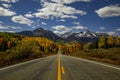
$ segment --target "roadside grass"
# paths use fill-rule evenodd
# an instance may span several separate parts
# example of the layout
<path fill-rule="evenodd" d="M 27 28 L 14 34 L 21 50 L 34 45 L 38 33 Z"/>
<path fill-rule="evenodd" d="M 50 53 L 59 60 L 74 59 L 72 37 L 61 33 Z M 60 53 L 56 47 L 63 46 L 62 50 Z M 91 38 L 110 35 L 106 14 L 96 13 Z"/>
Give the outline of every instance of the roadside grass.
<path fill-rule="evenodd" d="M 113 64 L 120 65 L 120 48 L 111 48 L 107 49 L 91 49 L 87 51 L 82 51 L 84 50 L 74 52 L 73 54 L 69 54 L 73 56 L 85 58 L 98 61 L 105 62 Z"/>

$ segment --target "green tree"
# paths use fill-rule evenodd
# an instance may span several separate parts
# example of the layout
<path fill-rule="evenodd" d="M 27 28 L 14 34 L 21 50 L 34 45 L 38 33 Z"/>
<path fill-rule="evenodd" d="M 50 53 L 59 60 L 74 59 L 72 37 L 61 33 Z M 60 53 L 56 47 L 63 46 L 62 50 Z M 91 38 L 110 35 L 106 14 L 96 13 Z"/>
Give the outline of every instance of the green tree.
<path fill-rule="evenodd" d="M 114 37 L 110 35 L 109 37 L 108 35 L 107 42 L 107 47 L 110 48 L 114 46 Z"/>
<path fill-rule="evenodd" d="M 115 39 L 115 44 L 118 48 L 120 45 L 120 37 L 118 36 L 116 36 Z"/>
<path fill-rule="evenodd" d="M 98 47 L 101 48 L 106 48 L 106 37 L 105 36 L 101 36 L 99 42 L 98 43 Z"/>
<path fill-rule="evenodd" d="M 92 49 L 93 45 L 92 42 L 89 42 L 84 45 L 84 50 L 87 51 L 90 49 Z"/>

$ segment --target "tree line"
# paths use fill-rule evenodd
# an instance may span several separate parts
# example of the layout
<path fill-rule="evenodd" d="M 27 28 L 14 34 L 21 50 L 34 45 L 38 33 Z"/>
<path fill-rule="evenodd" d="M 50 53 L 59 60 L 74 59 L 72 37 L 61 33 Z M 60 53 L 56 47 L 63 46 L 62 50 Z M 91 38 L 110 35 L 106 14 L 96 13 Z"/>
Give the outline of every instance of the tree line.
<path fill-rule="evenodd" d="M 86 50 L 86 51 L 90 49 L 96 49 L 100 48 L 105 49 L 116 47 L 120 47 L 120 37 L 118 36 L 111 36 L 111 35 L 107 37 L 103 36 L 100 37 L 99 40 L 94 43 L 93 42 L 89 42 L 84 45 L 84 50 Z"/>
<path fill-rule="evenodd" d="M 72 42 L 63 44 L 59 45 L 59 46 L 61 50 L 62 54 L 64 54 L 68 55 L 74 53 L 76 51 L 83 50 L 83 44 L 75 41 Z"/>
<path fill-rule="evenodd" d="M 6 51 L 7 49 L 11 49 L 13 47 L 17 45 L 22 38 L 23 36 L 17 34 L 7 33 L 1 33 L 0 31 L 0 51 Z"/>
<path fill-rule="evenodd" d="M 120 37 L 118 36 L 111 36 L 111 35 L 107 37 L 103 36 L 102 36 L 95 42 L 89 42 L 85 44 L 74 41 L 72 42 L 61 44 L 60 47 L 62 51 L 63 54 L 71 54 L 77 51 L 84 50 L 85 51 L 89 51 L 91 49 L 101 49 L 99 48 L 106 49 L 116 47 L 120 47 Z"/>

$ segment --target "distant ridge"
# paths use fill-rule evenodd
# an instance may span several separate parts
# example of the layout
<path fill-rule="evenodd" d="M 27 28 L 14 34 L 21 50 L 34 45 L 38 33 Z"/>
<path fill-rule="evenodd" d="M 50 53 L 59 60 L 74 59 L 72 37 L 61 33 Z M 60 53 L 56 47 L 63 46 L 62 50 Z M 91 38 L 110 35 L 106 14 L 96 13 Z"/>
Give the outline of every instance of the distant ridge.
<path fill-rule="evenodd" d="M 61 39 L 61 38 L 52 32 L 53 31 L 42 29 L 44 28 L 38 28 L 32 31 L 23 31 L 16 33 L 18 34 L 26 36 L 35 36 L 44 37 L 50 39 L 54 41 Z"/>
<path fill-rule="evenodd" d="M 71 41 L 75 41 L 73 40 L 84 43 L 89 42 L 94 42 L 98 40 L 101 36 L 106 36 L 107 38 L 108 34 L 104 33 L 98 33 L 92 32 L 87 30 L 87 31 L 75 33 L 71 32 L 68 32 L 62 35 L 61 34 L 61 38 L 65 39 L 65 40 L 70 42 Z"/>
<path fill-rule="evenodd" d="M 87 30 L 87 31 L 75 33 L 73 32 L 67 32 L 60 36 L 59 36 L 51 31 L 50 30 L 46 30 L 40 27 L 41 28 L 38 28 L 32 31 L 22 31 L 16 34 L 18 34 L 28 36 L 34 36 L 45 37 L 54 41 L 62 40 L 66 42 L 76 41 L 84 43 L 90 42 L 94 42 L 98 40 L 101 36 L 106 36 L 107 38 L 108 34 L 104 33 L 97 33 L 90 31 Z"/>

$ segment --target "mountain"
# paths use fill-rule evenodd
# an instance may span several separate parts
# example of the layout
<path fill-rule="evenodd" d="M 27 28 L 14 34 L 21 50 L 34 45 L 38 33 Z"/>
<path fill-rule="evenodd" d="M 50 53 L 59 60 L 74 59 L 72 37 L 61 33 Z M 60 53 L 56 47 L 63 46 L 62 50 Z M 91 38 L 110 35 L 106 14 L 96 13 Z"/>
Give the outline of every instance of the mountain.
<path fill-rule="evenodd" d="M 62 38 L 69 42 L 74 41 L 83 42 L 81 43 L 91 42 L 95 42 L 102 36 L 108 36 L 108 34 L 104 33 L 97 33 L 89 31 L 86 31 L 82 32 L 75 33 L 71 32 L 68 32 L 62 35 L 61 34 L 61 38 Z"/>
<path fill-rule="evenodd" d="M 42 37 L 45 37 L 54 41 L 61 39 L 60 37 L 59 37 L 51 31 L 50 30 L 46 30 L 42 28 L 37 28 L 39 29 L 36 29 L 33 31 L 34 35 Z"/>
<path fill-rule="evenodd" d="M 33 32 L 31 31 L 23 31 L 21 32 L 16 33 L 18 34 L 28 36 L 34 36 Z"/>
<path fill-rule="evenodd" d="M 34 36 L 45 37 L 54 41 L 61 39 L 60 37 L 59 37 L 51 31 L 43 29 L 44 28 L 38 28 L 32 31 L 23 31 L 16 34 L 19 34 L 27 36 Z"/>
<path fill-rule="evenodd" d="M 75 35 L 76 37 L 80 37 L 87 38 L 85 37 L 89 38 L 93 38 L 97 36 L 96 35 L 94 32 L 88 31 L 84 31 L 86 32 L 80 32 Z"/>
<path fill-rule="evenodd" d="M 52 31 L 43 29 L 44 28 L 38 28 L 32 31 L 24 31 L 17 33 L 19 34 L 27 36 L 34 36 L 45 37 L 54 41 L 62 40 L 63 41 L 67 42 L 76 41 L 84 43 L 91 42 L 95 42 L 102 36 L 108 36 L 108 34 L 104 33 L 97 33 L 89 31 L 79 32 L 75 33 L 71 31 L 72 32 L 68 32 L 60 36 L 60 37 L 53 33 Z"/>
<path fill-rule="evenodd" d="M 75 33 L 72 32 L 67 32 L 64 34 L 60 36 L 65 39 L 72 35 L 73 34 Z"/>

